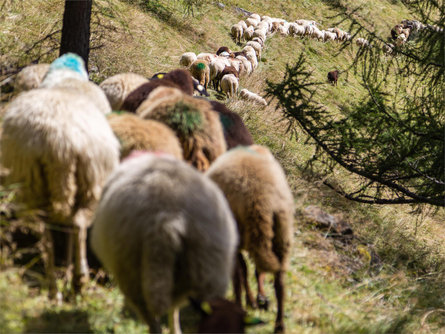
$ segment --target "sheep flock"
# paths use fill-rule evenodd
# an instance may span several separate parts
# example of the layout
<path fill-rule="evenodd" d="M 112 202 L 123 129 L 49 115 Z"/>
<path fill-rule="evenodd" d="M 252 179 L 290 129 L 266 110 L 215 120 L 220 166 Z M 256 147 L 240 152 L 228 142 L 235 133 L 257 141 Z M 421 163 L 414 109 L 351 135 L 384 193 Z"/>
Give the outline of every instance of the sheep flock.
<path fill-rule="evenodd" d="M 241 50 L 232 50 L 223 45 L 214 52 L 186 52 L 180 56 L 178 69 L 148 78 L 135 73 L 120 73 L 108 78 L 98 85 L 89 80 L 81 58 L 73 54 L 65 54 L 50 64 L 30 65 L 17 74 L 14 91 L 20 92 L 7 107 L 0 136 L 0 162 L 8 171 L 7 182 L 22 184 L 18 199 L 25 209 L 40 210 L 44 226 L 46 270 L 50 298 L 59 296 L 54 266 L 57 250 L 53 244 L 51 230 L 55 225 L 68 228 L 67 278 L 71 278 L 72 293 L 79 294 L 89 279 L 87 256 L 87 229 L 92 226 L 91 246 L 125 296 L 127 302 L 155 334 L 161 331 L 160 317 L 168 313 L 171 333 L 180 333 L 179 308 L 188 301 L 202 312 L 198 332 L 242 333 L 249 320 L 242 306 L 241 292 L 244 287 L 248 306 L 267 309 L 268 299 L 264 292 L 264 274 L 273 273 L 277 303 L 276 332 L 284 332 L 285 277 L 291 250 L 294 206 L 293 198 L 283 170 L 268 148 L 255 144 L 241 117 L 219 102 L 207 99 L 209 89 L 220 91 L 230 99 L 239 98 L 263 107 L 269 104 L 262 96 L 243 87 L 242 81 L 259 67 L 266 39 L 275 35 L 313 39 L 322 43 L 353 42 L 351 34 L 337 27 L 323 29 L 313 20 L 300 19 L 290 22 L 283 19 L 251 14 L 231 27 L 229 33 Z M 381 48 L 388 55 L 404 45 L 414 33 L 424 29 L 437 29 L 412 20 L 405 20 L 390 30 L 393 43 L 382 43 Z M 248 285 L 247 267 L 241 251 L 245 249 L 252 258 L 257 272 L 258 295 L 255 301 Z M 233 281 L 236 302 L 224 300 L 229 281 Z M 373 47 L 372 43 L 361 36 L 354 40 L 359 47 Z M 329 81 L 337 83 L 338 70 Z"/>

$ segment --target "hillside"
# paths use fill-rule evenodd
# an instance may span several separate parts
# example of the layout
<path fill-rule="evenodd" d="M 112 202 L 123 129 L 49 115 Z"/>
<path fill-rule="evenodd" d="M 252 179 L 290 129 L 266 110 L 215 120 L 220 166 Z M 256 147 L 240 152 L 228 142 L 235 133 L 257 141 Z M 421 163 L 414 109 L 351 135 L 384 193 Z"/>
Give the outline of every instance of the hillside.
<path fill-rule="evenodd" d="M 350 202 L 322 185 L 305 168 L 315 149 L 301 131 L 292 139 L 273 101 L 267 108 L 260 108 L 235 98 L 226 104 L 242 116 L 257 143 L 268 146 L 283 166 L 294 194 L 296 208 L 295 231 L 291 265 L 287 277 L 286 325 L 289 333 L 419 333 L 442 332 L 445 327 L 445 225 L 445 210 L 425 207 L 420 210 L 406 205 L 390 206 L 374 206 Z M 185 16 L 181 4 L 175 1 L 97 0 L 94 6 L 92 28 L 93 34 L 89 68 L 91 79 L 100 82 L 113 74 L 130 71 L 147 76 L 177 68 L 180 55 L 185 52 L 214 52 L 223 45 L 235 50 L 240 49 L 229 36 L 230 26 L 244 18 L 238 8 L 291 21 L 299 18 L 314 19 L 325 28 L 338 24 L 341 7 L 351 9 L 361 6 L 360 13 L 376 31 L 387 37 L 392 26 L 411 15 L 399 0 L 349 0 L 327 1 L 320 0 L 251 2 L 245 1 L 221 1 L 224 7 L 209 3 L 194 12 L 195 16 Z M 145 333 L 147 328 L 123 310 L 123 296 L 110 282 L 101 286 L 99 276 L 91 283 L 84 296 L 71 303 L 56 305 L 48 301 L 44 290 L 39 291 L 34 283 L 41 278 L 41 273 L 24 273 L 38 259 L 31 257 L 30 263 L 21 267 L 12 265 L 12 258 L 26 257 L 23 251 L 0 248 L 0 327 L 5 332 L 84 332 Z M 0 82 L 16 69 L 32 61 L 49 62 L 57 56 L 64 1 L 30 0 L 25 1 L 3 0 L 0 18 L 0 60 L 2 74 Z M 326 81 L 326 73 L 335 68 L 347 70 L 358 48 L 350 47 L 340 52 L 341 44 L 274 35 L 267 40 L 259 68 L 250 76 L 241 80 L 240 86 L 263 95 L 267 80 L 277 82 L 283 77 L 286 64 L 293 64 L 301 52 L 305 53 L 316 81 Z M 337 87 L 326 85 L 322 94 L 324 106 L 334 108 L 354 95 L 359 96 L 364 93 L 359 76 L 351 70 L 342 74 Z M 354 234 L 339 235 L 307 218 L 304 212 L 308 206 L 315 206 L 347 223 Z M 0 215 L 2 230 L 0 240 L 5 241 L 7 230 L 19 221 L 11 212 L 14 191 L 0 186 Z M 266 283 L 271 304 L 268 312 L 249 309 L 249 313 L 267 321 L 265 325 L 249 329 L 249 333 L 272 333 L 275 314 L 275 302 L 271 275 Z M 0 117 L 12 95 L 2 87 Z M 332 177 L 355 182 L 345 171 L 338 169 Z M 251 283 L 254 288 L 253 267 L 250 265 Z M 187 314 L 184 314 L 184 329 L 188 329 Z M 347 30 L 349 23 L 343 22 L 338 25 Z M 212 90 L 212 99 L 218 98 Z"/>

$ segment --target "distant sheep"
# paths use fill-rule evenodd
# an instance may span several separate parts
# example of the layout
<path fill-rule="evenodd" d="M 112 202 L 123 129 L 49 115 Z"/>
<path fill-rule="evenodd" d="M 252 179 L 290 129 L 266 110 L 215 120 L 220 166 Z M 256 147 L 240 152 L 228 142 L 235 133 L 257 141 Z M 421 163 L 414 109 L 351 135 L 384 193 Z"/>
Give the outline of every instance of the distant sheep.
<path fill-rule="evenodd" d="M 193 62 L 197 60 L 197 57 L 195 53 L 191 52 L 187 52 L 181 55 L 179 63 L 180 65 L 188 68 Z"/>
<path fill-rule="evenodd" d="M 206 170 L 217 157 L 226 151 L 226 145 L 223 130 L 218 116 L 213 110 L 209 102 L 205 100 L 191 97 L 174 88 L 160 87 L 154 91 L 146 101 L 144 101 L 136 111 L 139 116 L 145 119 L 153 119 L 162 122 L 170 127 L 176 134 L 182 146 L 184 160 L 188 161 L 198 169 L 202 171 Z"/>
<path fill-rule="evenodd" d="M 240 97 L 245 100 L 254 102 L 262 105 L 267 106 L 267 104 L 266 100 L 257 94 L 250 91 L 246 89 L 242 89 L 240 93 Z"/>
<path fill-rule="evenodd" d="M 216 86 L 215 88 L 217 91 L 220 86 L 222 91 L 222 87 L 221 82 L 223 77 L 228 74 L 233 74 L 239 81 L 239 72 L 232 66 L 225 66 L 223 70 L 215 76 Z"/>
<path fill-rule="evenodd" d="M 149 326 L 151 333 L 161 333 L 161 316 L 168 312 L 171 333 L 180 333 L 179 308 L 189 297 L 203 301 L 210 301 L 215 298 L 224 296 L 232 275 L 234 260 L 238 239 L 235 223 L 226 200 L 217 186 L 206 177 L 183 162 L 167 156 L 156 154 L 143 154 L 124 161 L 108 180 L 94 219 L 91 242 L 93 249 L 106 268 L 113 276 L 129 304 Z M 207 327 L 201 328 L 209 332 L 228 332 L 232 324 L 226 320 L 232 317 L 221 318 L 217 307 L 211 302 L 212 312 L 208 314 Z M 237 311 L 226 307 L 224 311 L 235 315 Z"/>
<path fill-rule="evenodd" d="M 327 77 L 329 82 L 333 84 L 335 86 L 337 86 L 338 77 L 339 75 L 339 71 L 337 70 L 332 71 L 328 72 Z"/>
<path fill-rule="evenodd" d="M 3 120 L 3 133 L 1 139 L 1 164 L 10 170 L 9 182 L 22 184 L 20 198 L 27 208 L 44 210 L 47 216 L 46 223 L 61 225 L 70 228 L 74 258 L 74 270 L 72 286 L 75 293 L 80 292 L 82 285 L 89 279 L 88 266 L 86 258 L 86 232 L 90 223 L 89 216 L 101 193 L 102 186 L 111 171 L 117 166 L 119 159 L 119 144 L 103 114 L 89 99 L 74 91 L 56 88 L 49 89 L 41 88 L 21 94 L 10 104 Z M 53 246 L 50 241 L 45 250 L 48 254 L 47 274 L 49 281 L 49 293 L 51 298 L 55 297 L 57 289 L 55 279 Z M 49 236 L 50 230 L 46 226 L 45 235 Z"/>
<path fill-rule="evenodd" d="M 112 114 L 108 117 L 108 121 L 115 135 L 121 144 L 120 155 L 121 160 L 125 158 L 134 150 L 151 151 L 158 151 L 170 154 L 179 160 L 183 160 L 182 149 L 178 139 L 173 131 L 163 123 L 152 120 L 145 120 L 133 114 L 127 113 L 122 114 Z"/>
<path fill-rule="evenodd" d="M 148 79 L 138 74 L 132 73 L 121 73 L 110 77 L 103 81 L 99 86 L 105 93 L 111 106 L 112 110 L 119 110 L 127 97 L 130 93 L 143 84 L 148 82 Z"/>
<path fill-rule="evenodd" d="M 205 60 L 201 59 L 197 59 L 190 67 L 190 72 L 193 77 L 199 81 L 199 83 L 207 89 L 208 85 L 210 81 L 210 72 L 209 63 Z"/>
<path fill-rule="evenodd" d="M 364 38 L 357 38 L 356 41 L 356 45 L 360 47 L 369 47 L 370 45 L 368 40 Z"/>
<path fill-rule="evenodd" d="M 231 34 L 236 44 L 237 43 L 241 43 L 241 39 L 243 38 L 244 29 L 243 28 L 240 24 L 234 24 L 231 28 Z"/>
<path fill-rule="evenodd" d="M 50 64 L 46 64 L 42 63 L 43 64 L 35 64 L 29 65 L 22 69 L 17 75 L 15 79 L 14 86 L 14 92 L 18 93 L 23 91 L 27 91 L 39 87 L 49 69 Z"/>
<path fill-rule="evenodd" d="M 135 112 L 136 110 L 141 104 L 150 95 L 153 90 L 161 86 L 177 88 L 181 90 L 186 94 L 193 95 L 194 89 L 193 79 L 188 70 L 181 69 L 177 69 L 169 72 L 159 79 L 153 79 L 146 83 L 140 86 L 130 93 L 124 101 L 121 108 L 126 111 Z"/>
<path fill-rule="evenodd" d="M 274 332 L 284 332 L 283 314 L 285 293 L 284 288 L 284 280 L 288 264 L 292 239 L 292 232 L 294 205 L 292 195 L 284 173 L 281 167 L 267 148 L 262 146 L 255 145 L 248 147 L 241 147 L 230 150 L 215 161 L 206 173 L 220 188 L 226 196 L 236 220 L 240 234 L 240 249 L 246 249 L 255 263 L 258 274 L 258 301 L 267 301 L 263 288 L 265 272 L 272 272 L 275 276 L 274 286 L 277 298 L 277 315 Z M 240 291 L 236 291 L 237 303 L 241 302 Z M 234 285 L 238 286 L 243 277 L 237 277 Z"/>

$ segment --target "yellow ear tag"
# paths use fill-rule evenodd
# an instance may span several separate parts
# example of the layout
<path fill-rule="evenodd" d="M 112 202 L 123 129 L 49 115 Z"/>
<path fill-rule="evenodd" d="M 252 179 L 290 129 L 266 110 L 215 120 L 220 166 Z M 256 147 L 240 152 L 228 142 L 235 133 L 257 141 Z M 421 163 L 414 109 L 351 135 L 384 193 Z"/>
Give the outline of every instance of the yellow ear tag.
<path fill-rule="evenodd" d="M 247 326 L 252 326 L 257 325 L 264 324 L 264 321 L 256 317 L 248 316 L 248 315 L 244 317 L 244 324 Z"/>
<path fill-rule="evenodd" d="M 162 74 L 158 74 L 157 77 L 159 79 L 161 79 L 166 75 Z"/>
<path fill-rule="evenodd" d="M 207 302 L 202 302 L 200 306 L 201 306 L 201 308 L 205 313 L 209 315 L 212 314 L 212 309 L 209 303 Z"/>

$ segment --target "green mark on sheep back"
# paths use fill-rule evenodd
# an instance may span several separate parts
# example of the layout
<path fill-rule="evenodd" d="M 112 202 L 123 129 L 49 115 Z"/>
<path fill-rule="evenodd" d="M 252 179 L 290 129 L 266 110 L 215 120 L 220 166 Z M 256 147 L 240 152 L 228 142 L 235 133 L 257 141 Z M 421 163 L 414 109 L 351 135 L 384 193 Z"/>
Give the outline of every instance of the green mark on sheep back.
<path fill-rule="evenodd" d="M 197 64 L 197 68 L 201 70 L 204 70 L 205 68 L 205 64 L 201 62 Z"/>
<path fill-rule="evenodd" d="M 224 130 L 228 130 L 233 124 L 233 120 L 229 117 L 228 116 L 221 113 L 219 115 L 220 121 L 222 125 Z"/>
<path fill-rule="evenodd" d="M 201 129 L 203 124 L 202 116 L 198 109 L 181 101 L 176 104 L 170 108 L 171 117 L 168 121 L 168 125 L 177 131 L 178 135 L 186 137 L 190 135 L 195 131 Z"/>

